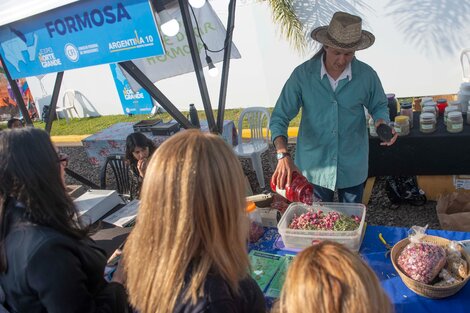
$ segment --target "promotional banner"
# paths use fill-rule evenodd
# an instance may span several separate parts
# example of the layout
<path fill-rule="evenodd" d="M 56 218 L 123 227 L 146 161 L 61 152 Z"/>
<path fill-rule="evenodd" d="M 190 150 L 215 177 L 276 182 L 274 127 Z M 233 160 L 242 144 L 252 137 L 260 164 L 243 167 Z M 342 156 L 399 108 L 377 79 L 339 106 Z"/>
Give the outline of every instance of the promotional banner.
<path fill-rule="evenodd" d="M 180 27 L 179 33 L 175 36 L 171 37 L 162 34 L 162 38 L 166 51 L 165 55 L 149 57 L 133 61 L 145 74 L 153 83 L 163 79 L 194 71 L 194 66 L 192 61 L 191 54 L 182 20 L 181 11 L 177 5 L 170 7 L 166 7 L 166 11 L 171 17 L 176 19 L 179 23 Z M 208 52 L 214 64 L 223 61 L 224 50 L 223 52 L 226 31 L 222 23 L 207 0 L 206 4 L 201 9 L 193 9 L 197 20 L 197 24 L 193 16 L 191 15 L 192 22 L 202 65 L 203 67 L 207 66 L 203 45 L 201 36 L 209 49 L 215 51 L 222 50 L 216 53 Z M 142 88 L 133 78 L 124 71 L 124 74 L 127 78 L 133 90 L 138 90 Z M 230 58 L 237 59 L 241 58 L 240 53 L 232 42 L 231 53 Z M 197 25 L 200 26 L 198 31 Z"/>
<path fill-rule="evenodd" d="M 120 97 L 122 107 L 125 114 L 150 114 L 153 107 L 152 97 L 143 89 L 139 91 L 134 92 L 131 88 L 126 78 L 120 68 L 117 64 L 110 64 L 110 68 L 115 82 L 118 93 Z"/>
<path fill-rule="evenodd" d="M 13 79 L 83 67 L 117 62 L 150 56 L 158 56 L 164 53 L 160 36 L 156 24 L 154 13 L 148 0 L 126 0 L 121 1 L 91 0 L 75 2 L 46 12 L 35 16 L 5 25 L 0 28 L 0 52 Z"/>
<path fill-rule="evenodd" d="M 9 83 L 5 74 L 2 63 L 0 61 L 0 120 L 7 120 L 13 117 L 20 117 L 21 113 L 18 106 Z M 34 120 L 38 118 L 38 112 L 32 95 L 26 79 L 17 79 L 16 81 L 31 119 Z"/>

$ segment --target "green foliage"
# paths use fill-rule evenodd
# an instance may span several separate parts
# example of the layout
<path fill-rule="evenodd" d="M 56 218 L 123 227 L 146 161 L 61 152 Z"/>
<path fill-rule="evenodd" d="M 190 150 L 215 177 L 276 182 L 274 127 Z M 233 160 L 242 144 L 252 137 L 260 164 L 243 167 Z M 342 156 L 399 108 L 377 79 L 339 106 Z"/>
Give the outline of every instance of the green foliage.
<path fill-rule="evenodd" d="M 306 48 L 306 42 L 302 24 L 296 15 L 293 8 L 292 4 L 293 0 L 267 0 L 272 9 L 273 19 L 276 23 L 278 23 L 282 34 L 293 46 L 297 51 L 303 54 Z"/>

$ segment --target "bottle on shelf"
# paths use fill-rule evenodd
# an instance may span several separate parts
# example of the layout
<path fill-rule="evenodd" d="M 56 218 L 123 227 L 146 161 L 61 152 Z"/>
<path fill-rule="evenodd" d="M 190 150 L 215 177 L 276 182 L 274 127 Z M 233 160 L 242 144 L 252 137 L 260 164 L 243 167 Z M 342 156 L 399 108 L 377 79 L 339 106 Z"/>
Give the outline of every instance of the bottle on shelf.
<path fill-rule="evenodd" d="M 198 113 L 196 109 L 194 104 L 190 104 L 189 107 L 189 117 L 191 124 L 199 128 L 200 128 L 200 124 L 198 116 Z"/>
<path fill-rule="evenodd" d="M 272 190 L 282 196 L 288 200 L 292 202 L 301 202 L 310 205 L 314 202 L 314 192 L 313 194 L 314 186 L 303 175 L 297 172 L 293 172 L 291 184 L 284 189 L 278 188 L 274 180 L 272 178 L 270 185 Z"/>
<path fill-rule="evenodd" d="M 400 115 L 406 116 L 410 117 L 409 118 L 410 127 L 413 128 L 413 114 L 412 103 L 410 102 L 405 102 L 400 104 Z"/>
<path fill-rule="evenodd" d="M 389 113 L 390 120 L 393 121 L 397 115 L 398 111 L 398 103 L 395 97 L 395 94 L 391 93 L 387 94 L 386 93 L 388 103 Z"/>

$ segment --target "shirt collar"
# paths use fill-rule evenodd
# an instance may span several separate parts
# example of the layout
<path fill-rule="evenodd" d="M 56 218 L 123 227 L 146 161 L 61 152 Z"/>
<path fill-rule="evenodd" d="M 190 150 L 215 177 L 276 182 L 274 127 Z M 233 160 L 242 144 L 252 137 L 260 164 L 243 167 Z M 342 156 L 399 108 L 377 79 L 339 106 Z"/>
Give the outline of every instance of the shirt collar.
<path fill-rule="evenodd" d="M 342 79 L 347 78 L 348 78 L 350 82 L 352 78 L 351 61 L 341 74 L 336 81 L 338 81 Z M 330 78 L 332 79 L 330 75 L 327 73 L 323 58 L 324 55 L 322 55 L 321 60 L 321 68 L 320 79 L 321 79 L 326 75 Z"/>

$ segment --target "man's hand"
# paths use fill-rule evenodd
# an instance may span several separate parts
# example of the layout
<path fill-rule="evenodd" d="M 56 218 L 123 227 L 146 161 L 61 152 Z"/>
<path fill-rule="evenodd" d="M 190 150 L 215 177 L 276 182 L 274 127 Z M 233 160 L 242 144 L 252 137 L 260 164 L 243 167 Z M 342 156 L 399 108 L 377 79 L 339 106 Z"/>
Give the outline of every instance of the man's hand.
<path fill-rule="evenodd" d="M 398 135 L 393 127 L 391 128 L 393 136 L 390 140 L 391 141 L 385 142 L 381 142 L 380 145 L 385 146 L 390 146 L 394 144 L 397 139 Z M 375 124 L 376 129 L 380 124 L 386 124 L 386 122 L 382 119 L 378 119 Z"/>
<path fill-rule="evenodd" d="M 279 160 L 275 171 L 272 178 L 273 180 L 276 184 L 278 188 L 285 189 L 285 187 L 290 185 L 291 183 L 292 178 L 292 174 L 295 170 L 296 171 L 300 173 L 299 169 L 297 168 L 292 159 L 289 155 Z"/>

